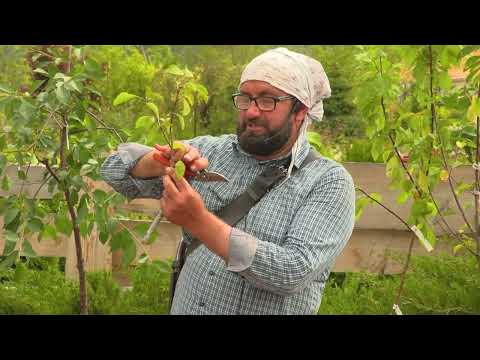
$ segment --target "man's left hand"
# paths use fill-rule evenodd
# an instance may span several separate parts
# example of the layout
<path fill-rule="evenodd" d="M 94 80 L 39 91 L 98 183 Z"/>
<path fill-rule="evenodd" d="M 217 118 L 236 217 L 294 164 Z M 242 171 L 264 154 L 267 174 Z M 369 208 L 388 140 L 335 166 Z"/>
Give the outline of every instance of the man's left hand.
<path fill-rule="evenodd" d="M 177 181 L 174 174 L 172 177 L 167 175 L 163 177 L 164 192 L 160 202 L 161 208 L 166 219 L 175 224 L 183 227 L 191 233 L 195 231 L 195 227 L 201 226 L 203 220 L 208 212 L 201 197 L 198 192 L 194 190 L 184 177 Z"/>

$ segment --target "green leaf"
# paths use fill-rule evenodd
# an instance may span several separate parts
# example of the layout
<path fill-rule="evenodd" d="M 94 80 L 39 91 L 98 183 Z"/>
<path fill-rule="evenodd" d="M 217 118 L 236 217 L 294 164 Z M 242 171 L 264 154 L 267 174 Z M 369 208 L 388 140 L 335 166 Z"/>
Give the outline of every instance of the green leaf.
<path fill-rule="evenodd" d="M 103 73 L 102 69 L 99 64 L 90 58 L 89 58 L 85 60 L 84 67 L 85 71 L 89 77 L 100 80 L 104 75 L 104 71 Z"/>
<path fill-rule="evenodd" d="M 7 199 L 2 197 L 0 197 L 0 215 L 2 215 L 6 212 L 5 211 L 9 209 L 9 203 Z"/>
<path fill-rule="evenodd" d="M 384 114 L 377 116 L 376 115 L 375 120 L 376 130 L 379 132 L 383 130 L 385 126 L 385 119 L 383 115 Z"/>
<path fill-rule="evenodd" d="M 23 242 L 23 254 L 29 257 L 36 257 L 37 255 L 33 249 L 29 241 L 25 239 Z"/>
<path fill-rule="evenodd" d="M 14 232 L 9 230 L 5 230 L 4 235 L 7 242 L 14 243 L 15 243 L 15 245 L 19 238 L 17 233 Z"/>
<path fill-rule="evenodd" d="M 462 194 L 464 191 L 473 189 L 474 184 L 470 184 L 461 182 L 460 185 L 455 188 L 455 193 L 457 196 Z"/>
<path fill-rule="evenodd" d="M 457 245 L 453 247 L 453 254 L 456 255 L 460 250 L 464 248 L 464 245 L 462 244 L 457 244 Z"/>
<path fill-rule="evenodd" d="M 16 218 L 19 213 L 19 209 L 17 208 L 10 208 L 5 212 L 4 219 L 4 226 L 9 224 Z"/>
<path fill-rule="evenodd" d="M 70 79 L 72 78 L 68 76 L 63 73 L 59 72 L 55 74 L 54 79 L 62 79 L 64 83 L 65 82 L 72 80 Z"/>
<path fill-rule="evenodd" d="M 109 233 L 107 232 L 100 231 L 99 234 L 99 239 L 102 244 L 106 244 L 106 241 L 107 243 L 109 237 Z"/>
<path fill-rule="evenodd" d="M 480 56 L 473 56 L 469 57 L 465 64 L 465 68 L 469 70 L 473 69 L 471 68 L 478 66 L 476 65 L 480 63 Z"/>
<path fill-rule="evenodd" d="M 99 205 L 103 205 L 103 204 L 107 198 L 108 194 L 104 191 L 98 189 L 93 192 L 93 197 L 95 204 Z"/>
<path fill-rule="evenodd" d="M 110 244 L 112 252 L 123 248 L 124 246 L 125 239 L 128 234 L 127 230 L 124 229 L 113 234 L 111 238 Z"/>
<path fill-rule="evenodd" d="M 209 96 L 208 95 L 208 91 L 206 87 L 201 84 L 196 83 L 194 84 L 195 88 L 195 89 L 200 99 L 204 101 L 203 102 L 207 103 L 208 101 Z"/>
<path fill-rule="evenodd" d="M 377 161 L 381 154 L 382 154 L 384 146 L 384 141 L 381 136 L 377 137 L 376 137 L 372 144 L 371 153 L 374 160 Z"/>
<path fill-rule="evenodd" d="M 49 224 L 45 224 L 42 232 L 43 237 L 47 237 L 56 240 L 57 238 L 57 233 L 56 228 Z"/>
<path fill-rule="evenodd" d="M 176 151 L 179 150 L 183 151 L 181 152 L 186 152 L 186 146 L 180 141 L 174 141 L 173 144 L 172 149 Z"/>
<path fill-rule="evenodd" d="M 154 265 L 156 269 L 160 272 L 168 274 L 171 273 L 172 268 L 171 267 L 167 262 L 160 260 L 156 260 L 152 262 L 152 265 Z"/>
<path fill-rule="evenodd" d="M 415 200 L 412 206 L 412 215 L 416 217 L 421 217 L 427 215 L 431 213 L 431 208 L 426 200 L 421 199 Z"/>
<path fill-rule="evenodd" d="M 26 180 L 27 178 L 26 172 L 22 170 L 18 170 L 17 173 L 18 178 L 21 180 Z"/>
<path fill-rule="evenodd" d="M 477 121 L 476 120 L 476 118 L 480 116 L 480 102 L 477 95 L 473 95 L 475 96 L 472 96 L 472 100 L 467 112 L 467 119 L 471 122 Z"/>
<path fill-rule="evenodd" d="M 13 278 L 16 283 L 18 283 L 22 282 L 25 278 L 27 274 L 28 271 L 26 266 L 21 262 L 20 261 L 16 263 L 15 267 L 15 271 L 14 278 Z"/>
<path fill-rule="evenodd" d="M 13 252 L 17 244 L 18 238 L 19 240 L 17 233 L 9 230 L 5 230 L 4 235 L 4 236 L 6 240 L 3 252 L 4 255 L 9 254 Z"/>
<path fill-rule="evenodd" d="M 184 162 L 180 160 L 176 162 L 175 166 L 175 170 L 176 178 L 179 179 L 183 178 L 185 173 L 185 168 L 186 170 L 185 164 L 183 163 Z"/>
<path fill-rule="evenodd" d="M 89 164 L 83 164 L 80 170 L 80 174 L 81 176 L 85 176 L 95 171 L 96 167 L 96 166 Z"/>
<path fill-rule="evenodd" d="M 35 106 L 23 100 L 19 109 L 19 113 L 25 120 L 30 121 L 34 117 L 36 110 Z"/>
<path fill-rule="evenodd" d="M 135 259 L 137 250 L 136 245 L 130 233 L 127 233 L 127 234 L 124 240 L 123 253 L 123 255 L 122 262 L 124 266 L 127 266 Z"/>
<path fill-rule="evenodd" d="M 60 86 L 55 90 L 55 94 L 59 102 L 65 105 L 68 105 L 69 97 L 69 93 L 67 92 L 63 86 Z"/>
<path fill-rule="evenodd" d="M 468 45 L 464 47 L 459 54 L 458 57 L 460 59 L 470 54 L 475 51 L 475 50 L 480 49 L 480 45 Z"/>
<path fill-rule="evenodd" d="M 49 77 L 49 73 L 42 68 L 37 68 L 32 71 L 35 73 L 41 74 L 43 75 Z"/>
<path fill-rule="evenodd" d="M 81 84 L 76 82 L 73 80 L 71 80 L 65 85 L 76 91 L 79 93 L 83 92 L 82 91 L 82 86 Z"/>
<path fill-rule="evenodd" d="M 183 116 L 179 114 L 177 114 L 177 118 L 179 122 L 180 128 L 182 130 L 186 129 L 185 128 L 185 121 Z"/>
<path fill-rule="evenodd" d="M 70 236 L 72 232 L 73 228 L 71 221 L 67 217 L 63 216 L 57 216 L 55 219 L 55 225 L 57 230 L 61 233 L 65 234 L 66 236 Z"/>
<path fill-rule="evenodd" d="M 396 200 L 398 204 L 402 204 L 406 202 L 410 196 L 410 193 L 408 192 L 401 192 L 397 198 Z"/>
<path fill-rule="evenodd" d="M 87 114 L 85 114 L 83 121 L 83 125 L 91 132 L 92 132 L 96 131 L 97 125 L 95 121 Z"/>
<path fill-rule="evenodd" d="M 452 84 L 452 79 L 447 71 L 439 74 L 439 78 L 438 80 L 440 88 L 447 90 L 451 88 Z"/>
<path fill-rule="evenodd" d="M 34 233 L 37 232 L 39 232 L 43 230 L 43 225 L 42 221 L 38 218 L 31 218 L 27 224 L 27 228 Z"/>
<path fill-rule="evenodd" d="M 151 129 L 155 123 L 155 120 L 153 116 L 147 115 L 149 116 L 142 116 L 137 119 L 135 124 L 135 128 L 141 128 L 147 130 L 147 131 Z"/>
<path fill-rule="evenodd" d="M 13 252 L 0 262 L 0 271 L 3 271 L 8 269 L 16 262 L 19 252 L 17 251 L 15 251 Z"/>
<path fill-rule="evenodd" d="M 4 172 L 3 171 L 7 163 L 7 160 L 4 154 L 0 152 L 0 174 Z"/>
<path fill-rule="evenodd" d="M 170 65 L 165 71 L 166 73 L 179 76 L 183 76 L 184 74 L 184 72 L 176 65 Z"/>
<path fill-rule="evenodd" d="M 147 102 L 146 105 L 154 114 L 157 120 L 158 118 L 159 120 L 159 112 L 158 108 L 155 104 L 151 102 Z"/>
<path fill-rule="evenodd" d="M 366 197 L 362 197 L 362 198 L 356 200 L 355 205 L 356 209 L 355 210 L 355 221 L 358 221 L 363 213 L 363 210 L 366 205 L 370 203 L 370 199 Z"/>
<path fill-rule="evenodd" d="M 428 193 L 429 189 L 429 180 L 425 173 L 424 172 L 420 170 L 418 180 L 418 184 L 420 188 L 423 192 Z"/>
<path fill-rule="evenodd" d="M 394 173 L 394 171 L 400 167 L 400 163 L 396 156 L 394 156 L 387 162 L 386 169 L 386 173 L 388 177 L 392 177 Z"/>
<path fill-rule="evenodd" d="M 193 73 L 187 68 L 185 68 L 184 71 L 185 76 L 189 78 L 193 78 Z"/>
<path fill-rule="evenodd" d="M 181 114 L 184 116 L 186 116 L 190 113 L 191 109 L 189 104 L 186 99 L 183 99 L 183 105 Z M 183 131 L 183 126 L 182 129 Z"/>
<path fill-rule="evenodd" d="M 87 196 L 89 195 L 84 194 L 81 199 L 79 205 L 79 206 L 77 214 L 77 219 L 78 223 L 82 223 L 86 218 L 88 215 L 88 207 Z"/>
<path fill-rule="evenodd" d="M 113 106 L 117 106 L 128 102 L 134 99 L 140 98 L 136 95 L 130 94 L 126 92 L 122 92 L 116 97 L 113 103 Z"/>

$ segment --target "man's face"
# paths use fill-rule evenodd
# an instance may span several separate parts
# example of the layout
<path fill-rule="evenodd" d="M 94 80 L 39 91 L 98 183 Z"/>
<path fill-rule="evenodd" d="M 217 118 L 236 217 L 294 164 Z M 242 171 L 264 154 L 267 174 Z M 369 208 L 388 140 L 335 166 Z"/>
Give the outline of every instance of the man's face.
<path fill-rule="evenodd" d="M 293 127 L 293 119 L 294 115 L 291 112 L 294 99 L 277 102 L 275 110 L 269 112 L 259 110 L 253 100 L 247 110 L 240 110 L 239 119 L 237 126 L 237 134 L 240 145 L 244 151 L 254 155 L 267 156 L 279 152 L 293 142 L 297 132 L 297 129 Z M 289 95 L 263 81 L 245 81 L 240 88 L 240 92 L 251 97 L 264 96 L 272 96 L 276 97 Z"/>

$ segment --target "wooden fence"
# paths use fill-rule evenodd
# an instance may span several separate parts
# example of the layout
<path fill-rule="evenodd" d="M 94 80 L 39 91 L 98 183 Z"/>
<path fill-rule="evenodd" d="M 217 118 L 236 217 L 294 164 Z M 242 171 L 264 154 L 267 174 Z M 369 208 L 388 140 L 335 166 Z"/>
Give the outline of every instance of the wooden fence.
<path fill-rule="evenodd" d="M 333 270 L 337 272 L 347 272 L 366 271 L 374 273 L 398 273 L 402 266 L 388 255 L 392 252 L 406 253 L 412 235 L 398 220 L 379 206 L 370 205 L 365 209 L 362 217 L 356 224 L 351 238 L 344 250 L 337 260 Z M 411 206 L 411 201 L 399 206 L 396 201 L 397 193 L 389 188 L 389 180 L 385 176 L 385 168 L 384 164 L 359 163 L 344 163 L 345 166 L 352 176 L 356 185 L 368 192 L 380 193 L 383 203 L 405 219 Z M 101 244 L 94 229 L 89 237 L 82 239 L 86 271 L 103 270 L 111 271 L 115 274 L 121 261 L 121 251 L 112 252 L 109 246 Z M 38 256 L 53 257 L 66 257 L 66 278 L 77 279 L 75 247 L 73 238 L 60 237 L 57 241 L 45 238 L 39 243 L 35 235 L 28 239 Z M 176 247 L 181 237 L 181 231 L 179 227 L 163 220 L 158 226 L 159 238 L 151 245 L 142 245 L 154 259 L 165 259 L 174 256 Z M 28 197 L 33 197 L 41 183 L 45 169 L 40 166 L 30 168 L 28 178 L 25 182 L 17 178 L 17 167 L 11 166 L 6 170 L 12 180 L 12 189 L 8 192 L 0 191 L 0 196 L 5 196 L 23 191 Z M 159 210 L 158 201 L 151 199 L 137 199 L 123 206 L 122 209 L 153 215 Z M 441 183 L 435 193 L 440 209 L 456 207 L 447 183 Z M 473 169 L 466 166 L 455 169 L 452 174 L 455 181 L 473 182 L 474 176 Z M 413 249 L 416 254 L 434 255 L 444 251 L 451 253 L 452 244 L 439 243 L 433 252 L 427 253 L 417 240 Z M 447 218 L 454 229 L 458 229 L 463 223 L 460 215 L 452 215 Z M 469 202 L 473 204 L 473 196 L 466 192 L 460 196 L 460 201 L 464 206 Z M 45 185 L 37 195 L 37 199 L 47 199 L 51 197 Z M 105 182 L 99 182 L 91 185 L 106 191 L 113 191 Z M 130 228 L 143 221 L 129 220 L 120 222 Z M 473 211 L 471 206 L 467 211 L 468 220 L 473 224 Z M 3 235 L 0 233 L 0 254 L 2 254 L 5 245 Z M 0 217 L 0 228 L 3 228 L 3 218 Z M 436 228 L 437 235 L 442 233 L 441 228 Z M 139 255 L 144 250 L 137 246 Z"/>

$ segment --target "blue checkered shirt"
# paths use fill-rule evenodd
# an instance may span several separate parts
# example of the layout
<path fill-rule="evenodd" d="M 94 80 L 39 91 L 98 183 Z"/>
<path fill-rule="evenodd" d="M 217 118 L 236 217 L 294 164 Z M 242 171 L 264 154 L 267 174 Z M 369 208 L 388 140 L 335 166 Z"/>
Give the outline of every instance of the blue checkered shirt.
<path fill-rule="evenodd" d="M 314 314 L 318 312 L 325 284 L 336 258 L 345 246 L 353 231 L 355 207 L 355 192 L 352 178 L 342 165 L 322 157 L 297 171 L 285 182 L 267 193 L 233 229 L 230 236 L 229 258 L 226 262 L 203 245 L 196 248 L 187 258 L 178 280 L 171 314 Z M 206 206 L 210 211 L 215 212 L 228 204 L 245 190 L 267 166 L 283 165 L 285 159 L 259 161 L 241 149 L 235 135 L 224 135 L 219 137 L 203 136 L 187 141 L 200 151 L 209 161 L 209 170 L 221 173 L 228 178 L 228 182 L 205 182 L 193 181 L 191 185 L 202 197 Z M 117 152 L 108 157 L 101 168 L 101 175 L 114 189 L 130 198 L 160 198 L 163 190 L 161 178 L 141 179 L 132 177 L 129 172 L 150 148 L 139 144 L 122 144 Z M 299 167 L 308 154 L 310 145 L 305 141 L 300 144 L 295 166 Z M 192 242 L 192 236 L 184 230 L 184 239 Z"/>

